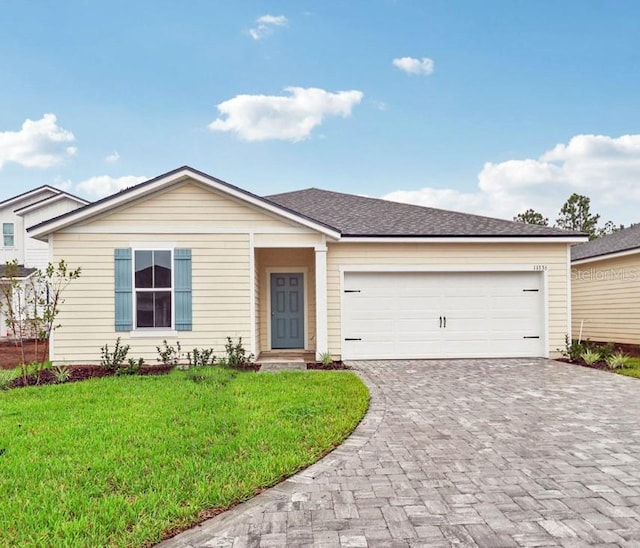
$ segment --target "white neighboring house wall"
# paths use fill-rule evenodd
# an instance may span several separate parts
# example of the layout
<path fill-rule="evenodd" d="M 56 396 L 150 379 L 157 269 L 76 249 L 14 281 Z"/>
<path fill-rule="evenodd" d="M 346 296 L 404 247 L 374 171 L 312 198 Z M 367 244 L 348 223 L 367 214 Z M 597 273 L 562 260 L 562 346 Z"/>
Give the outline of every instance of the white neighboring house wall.
<path fill-rule="evenodd" d="M 0 232 L 0 257 L 0 266 L 4 266 L 8 262 L 15 260 L 25 268 L 41 269 L 46 267 L 49 261 L 49 248 L 48 244 L 30 237 L 27 233 L 28 228 L 35 225 L 81 207 L 90 202 L 71 195 L 57 188 L 46 185 L 28 192 L 0 201 Z M 7 336 L 6 316 L 0 305 L 0 338 Z M 11 225 L 13 229 L 13 245 L 5 241 L 4 230 L 5 225 Z"/>

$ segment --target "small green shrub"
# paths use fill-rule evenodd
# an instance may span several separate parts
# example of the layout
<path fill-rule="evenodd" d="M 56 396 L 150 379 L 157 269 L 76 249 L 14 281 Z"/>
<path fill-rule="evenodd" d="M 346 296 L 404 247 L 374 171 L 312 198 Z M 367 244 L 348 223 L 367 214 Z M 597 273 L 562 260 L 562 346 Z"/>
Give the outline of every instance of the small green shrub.
<path fill-rule="evenodd" d="M 586 345 L 575 340 L 570 339 L 569 335 L 565 335 L 565 348 L 562 352 L 562 355 L 568 358 L 572 361 L 578 361 L 582 355 L 587 349 Z"/>
<path fill-rule="evenodd" d="M 616 369 L 628 367 L 631 363 L 631 357 L 621 352 L 617 352 L 612 354 L 606 358 L 606 362 L 608 366 L 612 369 Z"/>
<path fill-rule="evenodd" d="M 51 371 L 54 377 L 57 384 L 62 384 L 68 382 L 70 378 L 71 371 L 69 366 L 65 365 L 56 365 L 51 368 Z"/>
<path fill-rule="evenodd" d="M 590 350 L 585 350 L 580 357 L 587 365 L 592 365 L 602 359 L 600 353 L 596 351 Z"/>
<path fill-rule="evenodd" d="M 226 357 L 224 360 L 226 364 L 231 367 L 244 366 L 249 364 L 254 360 L 254 355 L 247 352 L 242 343 L 242 337 L 238 337 L 238 342 L 234 343 L 232 337 L 227 337 L 227 342 L 225 345 Z"/>
<path fill-rule="evenodd" d="M 603 345 L 596 345 L 594 349 L 597 350 L 600 355 L 602 360 L 607 361 L 607 359 L 614 355 L 615 351 L 615 345 L 613 342 L 609 342 Z"/>
<path fill-rule="evenodd" d="M 124 375 L 134 375 L 139 374 L 140 370 L 144 364 L 144 359 L 141 357 L 136 360 L 133 358 L 129 358 L 126 366 L 122 365 L 114 373 L 119 376 Z"/>
<path fill-rule="evenodd" d="M 0 390 L 8 390 L 12 382 L 22 374 L 21 369 L 19 368 L 12 369 L 0 369 Z"/>
<path fill-rule="evenodd" d="M 202 349 L 194 348 L 192 352 L 188 352 L 187 355 L 189 366 L 198 366 L 196 367 L 215 365 L 216 361 L 216 357 L 214 354 L 214 348 Z"/>
<path fill-rule="evenodd" d="M 176 341 L 176 346 L 169 345 L 165 339 L 163 342 L 163 346 L 156 346 L 157 351 L 158 355 L 157 361 L 166 365 L 170 365 L 177 366 L 183 358 L 182 350 L 179 341 Z"/>
<path fill-rule="evenodd" d="M 330 352 L 323 352 L 320 356 L 320 362 L 325 366 L 327 366 L 333 363 L 333 358 Z"/>
<path fill-rule="evenodd" d="M 105 368 L 107 370 L 115 373 L 122 367 L 124 363 L 130 348 L 127 344 L 121 346 L 120 337 L 118 337 L 115 343 L 113 352 L 109 351 L 108 343 L 101 348 L 101 363 Z"/>

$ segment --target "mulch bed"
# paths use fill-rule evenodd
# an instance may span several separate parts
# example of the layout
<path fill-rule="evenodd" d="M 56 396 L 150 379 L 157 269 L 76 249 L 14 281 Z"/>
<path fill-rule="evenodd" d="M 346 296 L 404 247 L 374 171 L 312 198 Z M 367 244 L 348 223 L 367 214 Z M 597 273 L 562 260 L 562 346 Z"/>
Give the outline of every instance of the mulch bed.
<path fill-rule="evenodd" d="M 68 382 L 76 382 L 94 378 L 98 378 L 115 375 L 112 371 L 109 371 L 101 365 L 69 365 L 70 376 Z M 41 373 L 39 382 L 34 375 L 28 376 L 26 384 L 21 377 L 14 380 L 11 384 L 11 388 L 17 388 L 25 386 L 56 384 L 56 378 L 50 370 L 46 370 Z M 159 364 L 157 365 L 143 366 L 138 374 L 142 375 L 157 375 L 169 373 L 174 367 L 170 365 Z"/>
<path fill-rule="evenodd" d="M 574 361 L 568 358 L 557 358 L 556 361 L 578 365 L 585 367 L 590 368 L 601 370 L 612 371 L 610 367 L 604 361 L 600 362 L 597 362 L 593 364 L 588 364 L 581 360 Z"/>
<path fill-rule="evenodd" d="M 307 369 L 312 370 L 348 370 L 352 369 L 341 361 L 335 361 L 331 363 L 326 365 L 318 362 L 307 363 Z"/>

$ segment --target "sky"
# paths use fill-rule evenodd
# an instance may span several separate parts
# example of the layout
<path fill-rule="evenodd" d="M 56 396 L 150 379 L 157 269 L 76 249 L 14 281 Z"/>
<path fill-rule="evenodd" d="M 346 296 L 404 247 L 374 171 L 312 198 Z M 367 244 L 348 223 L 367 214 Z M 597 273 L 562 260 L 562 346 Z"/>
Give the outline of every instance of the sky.
<path fill-rule="evenodd" d="M 617 223 L 640 222 L 640 3 L 635 0 L 469 0 L 179 1 L 0 0 L 0 200 L 43 184 L 53 185 L 92 200 L 186 164 L 262 196 L 313 187 L 506 218 L 532 207 L 555 221 L 561 206 L 573 191 L 591 197 L 592 210 Z"/>

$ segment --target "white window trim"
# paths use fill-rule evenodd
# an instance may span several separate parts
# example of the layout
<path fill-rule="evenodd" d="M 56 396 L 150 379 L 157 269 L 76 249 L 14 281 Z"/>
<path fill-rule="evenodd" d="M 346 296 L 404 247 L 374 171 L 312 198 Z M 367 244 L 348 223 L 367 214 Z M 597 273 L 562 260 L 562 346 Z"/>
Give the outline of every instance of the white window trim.
<path fill-rule="evenodd" d="M 175 328 L 175 280 L 174 247 L 160 246 L 142 246 L 140 247 L 132 247 L 132 309 L 133 328 L 130 334 L 137 337 L 149 336 L 150 337 L 167 337 L 176 336 L 177 332 Z M 171 288 L 169 289 L 171 294 L 171 327 L 137 327 L 137 289 L 135 283 L 135 277 L 136 269 L 135 256 L 137 251 L 170 251 L 171 277 Z M 144 292 L 153 292 L 166 290 L 166 288 L 140 288 Z"/>
<path fill-rule="evenodd" d="M 16 249 L 16 244 L 15 223 L 11 222 L 2 222 L 2 240 L 3 248 L 8 249 Z M 9 245 L 5 245 L 5 237 L 10 235 L 13 239 L 13 244 Z M 4 231 L 4 227 L 10 225 L 12 228 L 12 233 L 7 235 Z"/>

